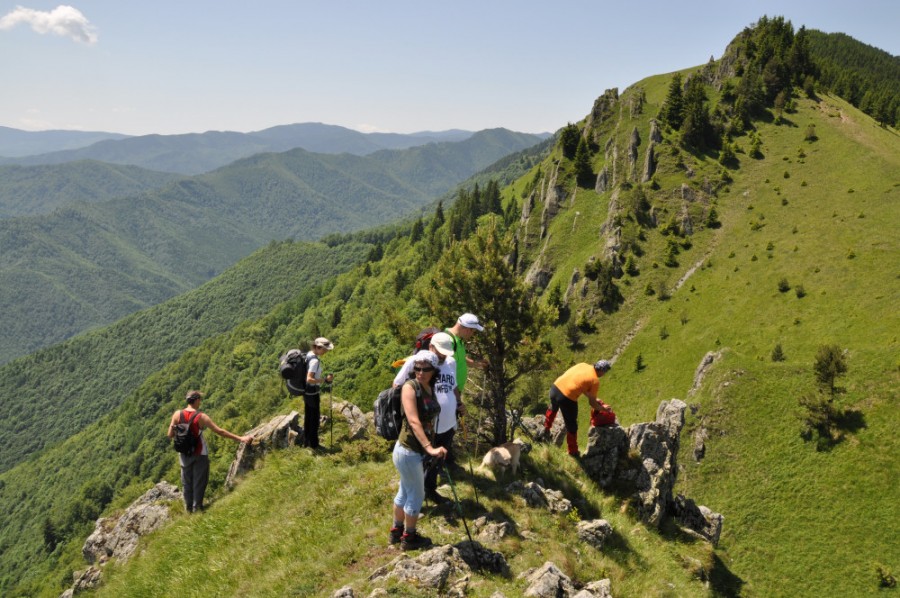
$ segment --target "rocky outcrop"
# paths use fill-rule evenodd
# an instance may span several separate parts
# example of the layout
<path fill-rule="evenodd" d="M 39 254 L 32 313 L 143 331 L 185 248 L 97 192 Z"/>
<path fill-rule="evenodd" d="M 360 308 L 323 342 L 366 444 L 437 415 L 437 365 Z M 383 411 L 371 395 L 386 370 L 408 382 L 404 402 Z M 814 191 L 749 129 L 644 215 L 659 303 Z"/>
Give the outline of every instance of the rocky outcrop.
<path fill-rule="evenodd" d="M 609 487 L 613 482 L 617 473 L 620 459 L 624 458 L 628 451 L 628 442 L 626 432 L 620 425 L 609 426 L 591 427 L 588 433 L 588 439 L 585 452 L 582 457 L 582 464 L 587 474 L 603 488 Z"/>
<path fill-rule="evenodd" d="M 586 120 L 584 132 L 586 137 L 596 131 L 602 123 L 616 115 L 616 110 L 619 98 L 618 88 L 612 88 L 607 90 L 600 96 L 595 101 L 591 111 Z M 600 142 L 595 137 L 594 142 Z"/>
<path fill-rule="evenodd" d="M 598 174 L 595 185 L 595 192 L 599 193 L 603 193 L 610 189 L 610 177 L 608 165 L 604 165 Z"/>
<path fill-rule="evenodd" d="M 641 141 L 639 133 L 636 127 L 634 127 L 631 133 L 627 153 L 627 157 L 632 181 L 636 172 L 638 155 L 638 148 Z"/>
<path fill-rule="evenodd" d="M 673 510 L 676 520 L 685 528 L 695 533 L 716 547 L 720 538 L 724 518 L 721 514 L 715 513 L 706 507 L 696 505 L 694 501 L 679 494 L 674 501 Z"/>
<path fill-rule="evenodd" d="M 721 357 L 721 351 L 716 352 L 710 351 L 705 354 L 695 371 L 692 386 L 688 392 L 688 396 L 695 394 L 701 386 L 704 378 L 709 369 L 711 368 L 715 361 Z"/>
<path fill-rule="evenodd" d="M 87 538 L 81 552 L 89 564 L 103 564 L 111 558 L 121 561 L 126 560 L 136 551 L 139 538 L 159 528 L 170 519 L 169 503 L 182 499 L 177 487 L 167 482 L 160 482 L 135 501 L 121 515 L 97 519 L 94 532 Z"/>
<path fill-rule="evenodd" d="M 303 430 L 299 423 L 299 415 L 295 410 L 288 414 L 277 416 L 247 433 L 255 439 L 249 445 L 241 444 L 238 449 L 235 458 L 230 467 L 224 484 L 229 488 L 233 487 L 238 477 L 253 469 L 257 461 L 269 452 L 278 449 L 301 445 L 303 440 Z"/>
<path fill-rule="evenodd" d="M 600 551 L 605 543 L 613 534 L 613 530 L 609 522 L 603 519 L 595 519 L 597 520 L 579 521 L 576 526 L 577 532 L 579 539 L 591 545 Z"/>
<path fill-rule="evenodd" d="M 611 598 L 610 579 L 604 579 L 588 583 L 581 590 L 577 589 L 570 578 L 553 563 L 548 561 L 540 567 L 527 570 L 519 575 L 519 579 L 524 580 L 528 585 L 523 595 L 527 597 L 544 598 Z"/>
<path fill-rule="evenodd" d="M 387 565 L 379 568 L 369 577 L 370 581 L 394 578 L 425 591 L 447 593 L 464 594 L 471 574 L 471 569 L 454 546 L 447 545 L 435 547 L 415 556 L 404 555 L 394 559 Z"/>
<path fill-rule="evenodd" d="M 617 425 L 590 428 L 587 447 L 582 457 L 582 464 L 589 477 L 605 488 L 617 483 L 629 484 L 634 492 L 636 510 L 640 518 L 649 525 L 658 526 L 667 515 L 675 515 L 680 524 L 713 543 L 717 542 L 721 531 L 722 517 L 705 507 L 698 507 L 689 499 L 672 497 L 678 469 L 676 459 L 687 406 L 683 401 L 673 399 L 661 402 L 654 422 L 637 423 L 624 429 Z"/>
<path fill-rule="evenodd" d="M 520 496 L 524 499 L 527 505 L 534 508 L 545 508 L 552 513 L 559 513 L 564 514 L 569 513 L 572 509 L 572 504 L 560 491 L 544 488 L 542 479 L 538 479 L 533 482 L 528 482 L 516 481 L 505 488 L 508 493 Z"/>
<path fill-rule="evenodd" d="M 650 142 L 655 143 L 662 143 L 662 136 L 660 128 L 656 119 L 651 119 L 649 125 L 649 138 Z"/>
<path fill-rule="evenodd" d="M 645 155 L 644 166 L 640 182 L 645 183 L 650 181 L 656 169 L 655 147 L 655 143 L 651 141 L 648 146 Z"/>
<path fill-rule="evenodd" d="M 370 427 L 375 425 L 372 419 L 372 414 L 367 414 L 350 402 L 336 401 L 333 405 L 333 410 L 347 421 L 349 429 L 349 439 L 354 441 L 357 440 L 362 440 L 368 437 L 368 431 Z"/>

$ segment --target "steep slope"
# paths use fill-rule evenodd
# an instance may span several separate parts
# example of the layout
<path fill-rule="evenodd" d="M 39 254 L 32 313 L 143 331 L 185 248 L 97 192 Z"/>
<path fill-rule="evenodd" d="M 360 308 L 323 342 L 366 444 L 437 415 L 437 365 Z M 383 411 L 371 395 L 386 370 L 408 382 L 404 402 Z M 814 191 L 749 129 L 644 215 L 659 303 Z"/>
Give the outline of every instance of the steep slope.
<path fill-rule="evenodd" d="M 417 148 L 365 156 L 313 154 L 300 149 L 280 154 L 263 154 L 241 160 L 207 175 L 186 178 L 159 190 L 93 204 L 70 205 L 46 216 L 0 220 L 0 326 L 9 332 L 0 338 L 0 363 L 51 344 L 94 326 L 100 326 L 197 286 L 267 241 L 288 238 L 315 239 L 329 233 L 351 231 L 391 221 L 421 207 L 493 161 L 537 142 L 537 137 L 497 130 L 477 133 L 464 142 L 432 144 L 425 151 Z"/>
<path fill-rule="evenodd" d="M 361 262 L 369 250 L 369 245 L 350 243 L 329 247 L 317 244 L 284 242 L 270 244 L 227 270 L 220 276 L 194 290 L 127 317 L 113 325 L 71 339 L 66 342 L 0 366 L 0 440 L 7 448 L 0 457 L 0 471 L 4 471 L 45 447 L 59 443 L 116 407 L 148 376 L 186 351 L 248 319 L 269 312 L 276 304 L 292 299 L 299 305 L 318 294 L 321 283 Z M 43 405 L 41 409 L 30 408 L 37 404 Z"/>

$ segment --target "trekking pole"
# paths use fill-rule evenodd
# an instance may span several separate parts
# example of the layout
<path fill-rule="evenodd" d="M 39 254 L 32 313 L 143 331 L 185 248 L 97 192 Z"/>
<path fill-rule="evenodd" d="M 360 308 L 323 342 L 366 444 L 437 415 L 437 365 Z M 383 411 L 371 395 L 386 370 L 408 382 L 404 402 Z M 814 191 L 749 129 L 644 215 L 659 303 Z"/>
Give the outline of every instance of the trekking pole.
<path fill-rule="evenodd" d="M 457 508 L 457 510 L 463 522 L 466 533 L 469 540 L 473 545 L 474 550 L 474 542 L 470 533 L 464 514 L 463 515 L 461 504 L 459 500 L 455 485 L 449 473 L 449 469 L 447 468 L 446 463 L 442 463 L 443 470 L 451 488 Z"/>
<path fill-rule="evenodd" d="M 329 404 L 329 411 L 330 433 L 330 449 L 333 450 L 333 401 L 332 392 L 333 380 L 328 384 Z"/>

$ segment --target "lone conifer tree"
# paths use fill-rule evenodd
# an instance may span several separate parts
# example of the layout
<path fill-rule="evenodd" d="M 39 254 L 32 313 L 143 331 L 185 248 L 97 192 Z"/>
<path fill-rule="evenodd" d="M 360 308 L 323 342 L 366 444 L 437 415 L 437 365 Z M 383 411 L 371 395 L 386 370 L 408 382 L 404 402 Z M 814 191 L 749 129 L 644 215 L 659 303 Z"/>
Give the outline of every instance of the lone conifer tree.
<path fill-rule="evenodd" d="M 422 300 L 442 322 L 453 322 L 461 313 L 474 312 L 482 320 L 485 330 L 476 334 L 467 349 L 471 352 L 480 354 L 490 363 L 484 372 L 482 405 L 489 410 L 493 444 L 501 444 L 507 440 L 506 403 L 516 382 L 520 377 L 546 365 L 547 353 L 540 345 L 540 338 L 550 324 L 549 310 L 540 306 L 528 287 L 517 278 L 514 266 L 507 258 L 512 253 L 512 238 L 501 230 L 499 217 L 491 216 L 466 240 L 452 243 L 435 266 L 431 286 L 421 293 Z"/>

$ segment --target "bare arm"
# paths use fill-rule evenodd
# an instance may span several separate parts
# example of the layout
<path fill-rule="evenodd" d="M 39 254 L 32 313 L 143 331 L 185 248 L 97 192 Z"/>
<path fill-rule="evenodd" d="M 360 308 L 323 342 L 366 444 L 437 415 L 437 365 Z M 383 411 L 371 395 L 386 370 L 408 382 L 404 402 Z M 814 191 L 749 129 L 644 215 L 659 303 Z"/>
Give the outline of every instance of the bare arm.
<path fill-rule="evenodd" d="M 167 430 L 167 437 L 173 438 L 175 433 L 175 426 L 179 423 L 180 419 L 180 411 L 176 411 L 170 419 L 170 423 Z"/>
<path fill-rule="evenodd" d="M 227 438 L 240 442 L 249 444 L 253 441 L 253 436 L 238 436 L 218 426 L 205 413 L 200 415 L 201 424 L 204 428 L 208 428 L 218 435 Z"/>
<path fill-rule="evenodd" d="M 410 385 L 406 385 L 402 388 L 401 397 L 402 406 L 409 426 L 414 435 L 429 456 L 444 457 L 447 451 L 445 447 L 433 447 L 425 432 L 419 417 L 415 393 L 415 389 Z"/>

